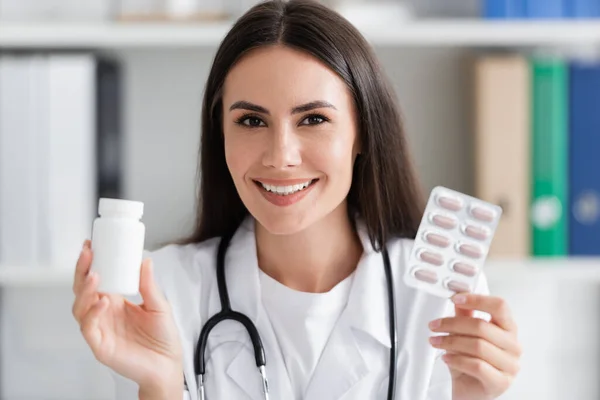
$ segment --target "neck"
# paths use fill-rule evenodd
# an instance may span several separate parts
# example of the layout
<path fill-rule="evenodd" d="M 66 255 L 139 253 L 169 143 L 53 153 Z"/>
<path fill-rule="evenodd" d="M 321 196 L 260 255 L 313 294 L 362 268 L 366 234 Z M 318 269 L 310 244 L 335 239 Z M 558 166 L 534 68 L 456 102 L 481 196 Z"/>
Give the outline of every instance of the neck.
<path fill-rule="evenodd" d="M 361 242 L 348 217 L 345 207 L 340 207 L 329 215 L 306 229 L 292 235 L 275 235 L 270 233 L 257 222 L 256 227 L 256 233 L 258 260 L 260 268 L 267 274 L 281 283 L 293 289 L 304 292 L 321 293 L 328 291 L 351 274 L 356 268 L 363 250 Z"/>

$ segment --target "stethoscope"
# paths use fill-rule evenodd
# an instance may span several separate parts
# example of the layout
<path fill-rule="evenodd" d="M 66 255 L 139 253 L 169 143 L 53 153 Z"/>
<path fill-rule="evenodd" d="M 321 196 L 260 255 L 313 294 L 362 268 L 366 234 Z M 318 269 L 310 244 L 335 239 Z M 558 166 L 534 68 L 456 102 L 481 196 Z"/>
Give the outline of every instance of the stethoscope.
<path fill-rule="evenodd" d="M 233 320 L 239 322 L 245 327 L 253 345 L 255 359 L 262 382 L 263 391 L 265 400 L 269 400 L 269 388 L 266 370 L 266 363 L 265 354 L 261 338 L 255 325 L 246 315 L 232 310 L 228 293 L 225 274 L 225 255 L 233 234 L 223 236 L 218 247 L 216 270 L 218 289 L 222 310 L 210 318 L 202 328 L 196 349 L 194 363 L 195 373 L 198 378 L 197 385 L 201 400 L 205 400 L 205 387 L 204 383 L 205 367 L 205 350 L 210 332 L 219 323 L 226 320 Z M 392 272 L 387 248 L 384 246 L 382 250 L 387 285 L 391 344 L 389 369 L 388 400 L 393 400 L 395 395 L 396 376 L 397 340 L 395 297 L 393 283 Z"/>

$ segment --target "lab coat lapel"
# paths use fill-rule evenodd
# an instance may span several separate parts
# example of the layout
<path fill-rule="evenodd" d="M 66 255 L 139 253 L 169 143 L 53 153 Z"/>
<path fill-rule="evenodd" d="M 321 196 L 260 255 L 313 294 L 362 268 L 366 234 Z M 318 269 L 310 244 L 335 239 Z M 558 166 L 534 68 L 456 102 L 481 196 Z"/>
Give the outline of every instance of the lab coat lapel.
<path fill-rule="evenodd" d="M 263 308 L 260 307 L 257 326 L 262 339 L 266 354 L 266 370 L 268 382 L 270 398 L 277 399 L 293 399 L 294 397 L 289 378 L 286 372 L 286 368 L 283 356 L 277 345 L 277 340 L 274 332 L 266 314 Z M 250 399 L 256 400 L 260 400 L 264 399 L 262 381 L 257 368 L 250 339 L 246 337 L 244 340 L 244 346 L 230 364 L 227 370 L 228 374 L 237 385 L 247 394 Z"/>
<path fill-rule="evenodd" d="M 373 345 L 389 349 L 391 345 L 389 331 L 386 283 L 384 266 L 381 254 L 373 250 L 364 226 L 360 224 L 356 226 L 363 245 L 363 255 L 356 269 L 347 305 L 329 339 L 305 394 L 306 399 L 340 399 L 355 385 L 368 375 L 370 368 L 365 355 L 373 352 Z"/>
<path fill-rule="evenodd" d="M 333 331 L 327 344 L 319 361 L 306 391 L 304 398 L 309 399 L 338 399 L 346 393 L 368 373 L 368 366 L 361 354 L 359 346 L 347 320 L 342 318 L 338 323 L 337 327 Z"/>
<path fill-rule="evenodd" d="M 226 256 L 226 274 L 228 290 L 232 309 L 244 314 L 254 323 L 258 330 L 265 350 L 267 376 L 269 380 L 270 393 L 272 398 L 283 399 L 289 399 L 293 398 L 291 387 L 281 353 L 276 345 L 277 341 L 271 325 L 262 305 L 254 226 L 255 222 L 253 218 L 248 217 L 239 228 L 232 240 Z M 261 378 L 256 365 L 253 346 L 246 330 L 241 324 L 233 321 L 224 321 L 215 327 L 209 338 L 220 342 L 233 341 L 241 343 L 239 349 L 233 357 L 227 368 L 227 374 L 240 389 L 245 392 L 248 398 L 259 400 L 264 398 Z M 220 302 L 216 285 L 211 296 L 211 315 L 220 311 Z"/>

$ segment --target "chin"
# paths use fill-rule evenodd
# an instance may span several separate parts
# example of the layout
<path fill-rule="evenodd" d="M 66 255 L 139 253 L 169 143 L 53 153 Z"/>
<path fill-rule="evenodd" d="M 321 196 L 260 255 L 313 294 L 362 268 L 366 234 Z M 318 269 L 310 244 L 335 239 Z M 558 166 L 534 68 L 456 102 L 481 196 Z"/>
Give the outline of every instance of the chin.
<path fill-rule="evenodd" d="M 307 228 L 313 223 L 315 218 L 308 215 L 304 215 L 300 213 L 290 213 L 286 215 L 285 213 L 274 213 L 264 209 L 256 213 L 251 213 L 260 225 L 271 234 L 276 235 L 292 235 L 302 231 Z"/>

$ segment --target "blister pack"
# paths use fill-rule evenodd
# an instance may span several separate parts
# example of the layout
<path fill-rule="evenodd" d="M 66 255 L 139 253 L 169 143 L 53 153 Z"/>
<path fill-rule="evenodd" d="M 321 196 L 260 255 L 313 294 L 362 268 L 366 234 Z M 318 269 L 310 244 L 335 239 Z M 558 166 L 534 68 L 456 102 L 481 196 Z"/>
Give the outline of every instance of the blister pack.
<path fill-rule="evenodd" d="M 414 246 L 409 257 L 409 263 L 404 275 L 404 281 L 408 286 L 426 291 L 437 296 L 448 298 L 459 292 L 472 292 L 476 285 L 484 264 L 502 212 L 501 207 L 438 185 L 431 192 L 415 239 Z"/>

